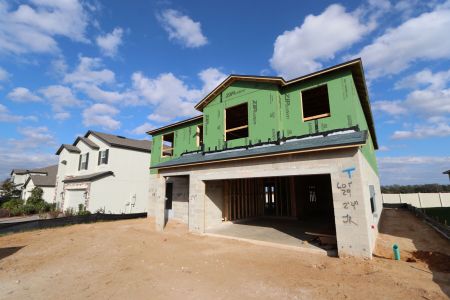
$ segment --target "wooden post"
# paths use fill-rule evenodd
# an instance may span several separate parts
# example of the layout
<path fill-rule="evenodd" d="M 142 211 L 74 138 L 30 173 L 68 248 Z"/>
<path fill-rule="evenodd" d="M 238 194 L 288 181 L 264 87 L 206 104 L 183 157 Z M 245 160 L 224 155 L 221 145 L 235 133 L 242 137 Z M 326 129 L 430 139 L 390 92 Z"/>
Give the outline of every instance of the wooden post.
<path fill-rule="evenodd" d="M 295 217 L 297 216 L 297 212 L 296 207 L 297 201 L 295 185 L 295 179 L 292 175 L 289 179 L 290 187 L 291 208 L 291 214 L 294 218 Z"/>

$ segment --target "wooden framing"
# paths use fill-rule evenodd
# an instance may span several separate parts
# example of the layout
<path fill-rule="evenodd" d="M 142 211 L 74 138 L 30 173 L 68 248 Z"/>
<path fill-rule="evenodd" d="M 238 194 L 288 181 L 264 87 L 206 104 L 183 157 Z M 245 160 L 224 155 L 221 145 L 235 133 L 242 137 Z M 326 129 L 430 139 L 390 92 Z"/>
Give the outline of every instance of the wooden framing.
<path fill-rule="evenodd" d="M 267 183 L 265 178 L 249 178 L 224 180 L 222 220 L 225 221 L 232 221 L 240 219 L 244 219 L 263 216 L 267 215 L 281 217 L 291 217 L 296 215 L 296 211 L 292 209 L 292 203 L 296 202 L 295 195 L 291 190 L 296 188 L 291 185 L 292 181 L 290 177 L 278 177 L 274 178 L 269 178 Z M 274 204 L 274 211 L 270 210 L 266 203 L 266 196 L 269 202 Z M 266 193 L 266 186 L 268 189 Z"/>
<path fill-rule="evenodd" d="M 326 114 L 322 114 L 318 115 L 305 118 L 303 118 L 303 121 L 307 121 L 317 119 L 328 117 L 332 116 L 331 115 L 330 113 L 324 113 Z M 303 115 L 303 112 L 302 113 Z"/>

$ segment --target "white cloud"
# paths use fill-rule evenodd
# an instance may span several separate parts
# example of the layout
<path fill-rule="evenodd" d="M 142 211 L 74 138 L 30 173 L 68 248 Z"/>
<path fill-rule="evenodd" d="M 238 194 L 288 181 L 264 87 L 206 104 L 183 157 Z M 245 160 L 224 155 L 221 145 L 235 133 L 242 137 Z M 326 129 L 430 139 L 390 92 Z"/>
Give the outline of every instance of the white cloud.
<path fill-rule="evenodd" d="M 147 122 L 146 122 L 141 125 L 137 127 L 130 131 L 133 134 L 138 135 L 142 135 L 151 130 L 155 128 L 155 126 Z"/>
<path fill-rule="evenodd" d="M 114 57 L 117 55 L 118 48 L 122 43 L 123 29 L 119 27 L 115 28 L 112 32 L 102 36 L 98 36 L 96 40 L 97 44 L 100 48 L 100 49 L 105 56 Z"/>
<path fill-rule="evenodd" d="M 4 81 L 8 79 L 10 75 L 4 68 L 0 67 L 0 81 Z"/>
<path fill-rule="evenodd" d="M 117 88 L 118 84 L 116 84 L 115 73 L 109 69 L 103 67 L 102 60 L 98 58 L 82 57 L 79 58 L 80 62 L 73 72 L 66 74 L 63 81 L 72 85 L 74 89 L 87 95 L 91 99 L 101 102 L 112 103 L 116 103 L 120 102 L 127 105 L 134 104 L 138 101 L 132 92 L 127 91 L 123 92 L 115 90 L 105 90 L 104 85 L 110 88 L 114 87 Z"/>
<path fill-rule="evenodd" d="M 444 88 L 446 84 L 450 81 L 450 70 L 433 73 L 430 69 L 425 69 L 412 75 L 406 77 L 395 84 L 395 88 L 397 89 L 410 88 L 408 89 L 418 88 L 423 86 L 427 86 L 431 89 L 439 89 Z"/>
<path fill-rule="evenodd" d="M 169 9 L 162 12 L 158 17 L 159 20 L 163 27 L 169 34 L 169 39 L 178 41 L 179 42 L 186 47 L 191 48 L 196 48 L 207 44 L 208 42 L 207 38 L 203 35 L 200 22 L 196 22 L 192 20 L 189 16 L 183 14 L 178 11 L 171 9 Z"/>
<path fill-rule="evenodd" d="M 76 69 L 71 73 L 66 74 L 64 78 L 64 82 L 74 84 L 86 83 L 93 84 L 97 85 L 107 83 L 115 83 L 115 73 L 108 69 L 102 68 L 102 64 L 101 59 L 97 58 L 93 58 L 80 56 L 79 58 L 80 62 Z"/>
<path fill-rule="evenodd" d="M 382 35 L 378 37 L 370 44 L 364 47 L 357 56 L 362 57 L 369 78 L 374 78 L 386 75 L 396 74 L 408 68 L 413 62 L 422 60 L 424 61 L 450 58 L 450 39 L 448 39 L 448 28 L 450 28 L 450 9 L 448 3 L 447 4 L 436 7 L 434 11 L 425 13 L 406 21 L 396 28 L 389 29 Z"/>
<path fill-rule="evenodd" d="M 206 95 L 219 85 L 226 77 L 226 75 L 216 68 L 208 68 L 206 69 L 201 71 L 198 75 L 203 83 L 202 91 L 202 95 Z"/>
<path fill-rule="evenodd" d="M 54 118 L 55 119 L 61 121 L 71 118 L 69 117 L 71 116 L 69 112 L 56 112 L 56 114 L 55 112 L 53 116 Z"/>
<path fill-rule="evenodd" d="M 408 111 L 401 101 L 380 100 L 373 103 L 372 103 L 371 107 L 373 111 L 378 111 L 389 114 L 394 115 L 402 115 L 407 113 Z"/>
<path fill-rule="evenodd" d="M 73 93 L 71 89 L 65 86 L 59 85 L 53 85 L 40 89 L 39 91 L 46 99 L 52 107 L 53 112 L 55 113 L 54 118 L 60 120 L 66 119 L 71 116 L 66 109 L 75 107 L 79 107 L 82 105 L 82 101 L 77 98 Z"/>
<path fill-rule="evenodd" d="M 0 140 L 0 162 L 0 176 L 8 176 L 12 168 L 24 168 L 28 169 L 47 166 L 57 162 L 57 156 L 53 154 L 57 144 L 53 135 L 44 125 L 39 127 L 22 127 L 17 130 L 21 137 L 17 139 Z"/>
<path fill-rule="evenodd" d="M 0 2 L 0 52 L 16 54 L 21 54 L 34 52 L 43 53 L 57 52 L 59 50 L 55 37 L 58 36 L 63 36 L 76 41 L 86 42 L 85 32 L 88 24 L 88 18 L 82 4 L 76 0 L 57 1 L 53 0 L 30 0 L 28 4 L 21 4 L 16 8 L 12 8 L 10 4 L 3 1 Z"/>
<path fill-rule="evenodd" d="M 16 150 L 17 149 L 32 149 L 41 147 L 42 145 L 51 146 L 56 146 L 56 142 L 54 136 L 50 133 L 48 128 L 44 126 L 33 127 L 29 126 L 30 127 L 21 127 L 16 130 L 21 134 L 23 138 L 19 140 L 15 139 L 10 139 L 8 142 L 9 144 L 14 146 Z"/>
<path fill-rule="evenodd" d="M 83 125 L 87 127 L 94 126 L 98 126 L 104 129 L 109 130 L 116 130 L 120 128 L 121 123 L 113 118 L 119 113 L 119 110 L 110 105 L 97 103 L 88 108 L 83 111 Z"/>
<path fill-rule="evenodd" d="M 270 62 L 273 69 L 286 78 L 291 78 L 314 71 L 322 67 L 321 61 L 329 60 L 334 58 L 337 52 L 346 49 L 361 39 L 364 35 L 370 31 L 371 26 L 362 24 L 357 13 L 348 13 L 342 5 L 334 4 L 329 6 L 326 10 L 319 15 L 308 15 L 301 26 L 297 27 L 278 36 L 274 45 L 274 52 Z"/>
<path fill-rule="evenodd" d="M 23 87 L 17 87 L 9 93 L 8 93 L 7 97 L 13 101 L 18 102 L 38 102 L 42 101 L 42 98 L 38 96 L 33 93 L 28 89 Z"/>
<path fill-rule="evenodd" d="M 434 115 L 450 114 L 450 87 L 449 89 L 437 90 L 430 89 L 418 90 L 412 92 L 408 95 L 404 104 L 414 110 L 423 114 Z"/>
<path fill-rule="evenodd" d="M 224 80 L 226 76 L 218 70 L 213 68 L 209 68 L 200 72 L 199 76 L 203 84 L 201 89 L 190 88 L 181 80 L 171 73 L 164 73 L 155 78 L 149 78 L 138 72 L 133 74 L 132 78 L 133 84 L 133 92 L 139 97 L 141 102 L 153 107 L 153 113 L 148 116 L 149 120 L 160 123 L 167 122 L 180 117 L 190 117 L 199 113 L 193 108 L 197 102 L 213 88 L 219 83 Z"/>
<path fill-rule="evenodd" d="M 1 104 L 0 105 L 0 122 L 20 122 L 26 120 L 35 121 L 37 120 L 36 117 L 32 116 L 25 116 L 12 114 L 7 107 Z"/>
<path fill-rule="evenodd" d="M 437 123 L 439 124 L 433 123 L 422 125 L 415 125 L 412 130 L 399 130 L 394 132 L 392 136 L 393 139 L 409 139 L 413 138 L 418 139 L 433 137 L 441 137 L 450 136 L 450 126 L 445 123 Z"/>
<path fill-rule="evenodd" d="M 437 183 L 448 183 L 448 176 L 443 175 L 442 172 L 445 171 L 445 166 L 450 165 L 450 156 L 445 156 L 441 157 L 437 156 L 405 156 L 401 157 L 382 157 L 377 159 L 380 171 L 380 177 L 383 185 L 398 184 L 414 184 Z"/>
<path fill-rule="evenodd" d="M 410 75 L 397 82 L 394 86 L 398 89 L 414 89 L 407 94 L 404 100 L 388 101 L 377 101 L 372 104 L 373 111 L 378 111 L 394 117 L 394 118 L 414 116 L 410 124 L 404 124 L 404 129 L 394 131 L 390 138 L 395 139 L 420 139 L 432 137 L 443 137 L 450 136 L 450 88 L 447 86 L 450 81 L 450 70 L 433 73 L 430 69 L 425 69 L 416 73 Z"/>
<path fill-rule="evenodd" d="M 64 58 L 63 57 L 59 57 L 59 58 L 52 60 L 51 65 L 51 69 L 53 73 L 59 76 L 64 76 L 67 71 L 68 67 L 66 62 Z"/>

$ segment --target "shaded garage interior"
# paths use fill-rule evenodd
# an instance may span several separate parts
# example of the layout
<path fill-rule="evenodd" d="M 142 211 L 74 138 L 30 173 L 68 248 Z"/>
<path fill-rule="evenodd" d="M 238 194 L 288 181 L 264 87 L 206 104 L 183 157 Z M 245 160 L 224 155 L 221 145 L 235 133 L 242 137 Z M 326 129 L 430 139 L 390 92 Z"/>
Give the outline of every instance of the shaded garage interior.
<path fill-rule="evenodd" d="M 329 174 L 323 175 L 292 176 L 280 177 L 251 178 L 205 181 L 206 185 L 205 210 L 205 224 L 206 232 L 220 235 L 278 243 L 294 246 L 303 246 L 330 250 L 336 247 L 336 235 L 333 202 L 331 187 L 331 179 Z"/>

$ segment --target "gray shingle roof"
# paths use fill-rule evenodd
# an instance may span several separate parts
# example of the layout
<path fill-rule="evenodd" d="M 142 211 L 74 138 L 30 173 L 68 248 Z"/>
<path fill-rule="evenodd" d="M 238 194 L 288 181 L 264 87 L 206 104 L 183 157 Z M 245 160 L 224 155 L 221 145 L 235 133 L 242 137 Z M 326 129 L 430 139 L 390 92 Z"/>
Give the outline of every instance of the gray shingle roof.
<path fill-rule="evenodd" d="M 29 171 L 30 170 L 22 169 L 13 169 L 10 174 L 12 175 L 13 173 L 19 175 L 27 174 Z"/>
<path fill-rule="evenodd" d="M 63 182 L 67 183 L 72 182 L 76 182 L 91 181 L 105 177 L 110 175 L 114 175 L 115 174 L 111 171 L 107 171 L 103 172 L 98 172 L 85 175 L 77 176 L 72 177 L 64 179 Z"/>
<path fill-rule="evenodd" d="M 116 147 L 130 149 L 140 151 L 149 152 L 150 154 L 151 150 L 152 142 L 148 140 L 142 140 L 132 139 L 121 136 L 113 135 L 90 130 L 85 134 L 85 138 L 92 134 L 101 140 L 110 145 Z"/>
<path fill-rule="evenodd" d="M 89 139 L 88 138 L 79 136 L 78 138 L 77 136 L 77 138 L 73 144 L 74 147 L 80 140 L 87 144 L 90 148 L 97 150 L 99 149 L 99 146 Z"/>
<path fill-rule="evenodd" d="M 81 150 L 77 147 L 73 145 L 67 144 L 62 144 L 58 150 L 57 149 L 56 155 L 59 155 L 62 150 L 65 149 L 70 152 L 75 153 L 81 153 Z"/>
<path fill-rule="evenodd" d="M 30 175 L 30 178 L 35 186 L 42 187 L 54 187 L 56 184 L 56 178 L 58 167 L 58 165 L 54 165 L 43 168 L 31 170 L 32 172 L 36 171 L 36 173 L 40 172 L 44 173 L 44 172 L 48 175 Z"/>
<path fill-rule="evenodd" d="M 178 158 L 151 166 L 151 168 L 161 168 L 174 167 L 186 165 L 208 163 L 222 161 L 239 158 L 243 159 L 248 158 L 266 156 L 271 156 L 284 153 L 303 151 L 316 149 L 354 145 L 359 145 L 365 143 L 368 135 L 367 130 L 347 133 L 332 134 L 325 136 L 319 136 L 287 141 L 279 145 L 271 144 L 245 149 L 233 149 L 217 152 L 202 154 L 203 153 L 186 154 Z"/>

